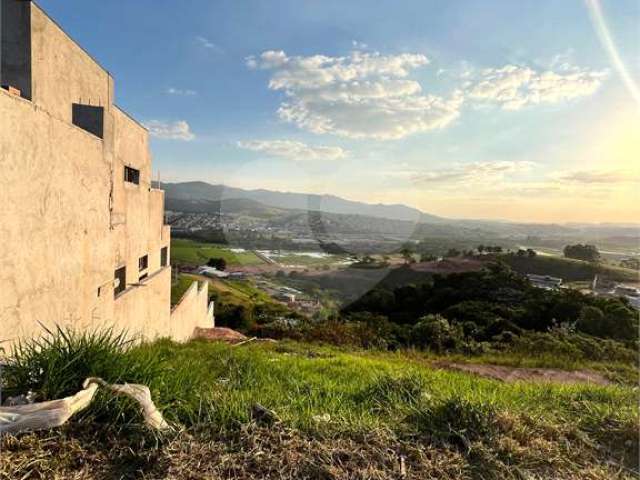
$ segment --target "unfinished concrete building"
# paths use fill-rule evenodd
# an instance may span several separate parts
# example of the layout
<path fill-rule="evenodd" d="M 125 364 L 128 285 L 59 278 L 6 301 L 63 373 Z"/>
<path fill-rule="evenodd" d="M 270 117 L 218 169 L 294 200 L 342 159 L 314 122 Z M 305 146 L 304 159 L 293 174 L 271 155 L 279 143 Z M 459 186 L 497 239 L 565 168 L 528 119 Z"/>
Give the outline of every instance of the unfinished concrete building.
<path fill-rule="evenodd" d="M 171 309 L 170 229 L 164 222 L 164 193 L 151 185 L 152 173 L 147 130 L 114 104 L 114 79 L 32 1 L 0 0 L 0 252 L 0 343 L 6 350 L 19 339 L 40 335 L 45 327 L 68 326 L 81 330 L 112 327 L 149 338 L 166 337 L 182 340 L 189 338 L 195 327 L 213 327 L 212 306 L 208 305 L 207 285 L 194 283 L 177 306 Z"/>

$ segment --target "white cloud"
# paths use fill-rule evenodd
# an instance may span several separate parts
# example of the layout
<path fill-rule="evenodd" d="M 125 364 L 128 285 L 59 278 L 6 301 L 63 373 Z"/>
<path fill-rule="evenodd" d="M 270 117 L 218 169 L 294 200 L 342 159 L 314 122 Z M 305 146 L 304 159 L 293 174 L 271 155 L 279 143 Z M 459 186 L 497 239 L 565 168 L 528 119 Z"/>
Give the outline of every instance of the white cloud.
<path fill-rule="evenodd" d="M 557 103 L 563 101 L 591 95 L 597 91 L 608 73 L 604 71 L 581 69 L 563 64 L 559 73 L 551 70 L 537 71 L 529 67 L 510 65 L 499 68 L 490 68 L 480 71 L 479 80 L 471 83 L 466 93 L 469 98 L 484 103 L 496 103 L 506 110 L 517 110 L 525 106 L 546 103 Z"/>
<path fill-rule="evenodd" d="M 366 43 L 357 41 L 358 40 L 352 40 L 352 45 L 354 49 L 359 50 L 365 50 L 369 47 L 368 46 Z"/>
<path fill-rule="evenodd" d="M 269 89 L 285 93 L 285 98 L 276 112 L 281 120 L 317 134 L 332 134 L 355 139 L 393 140 L 413 134 L 446 127 L 457 118 L 464 103 L 475 105 L 495 104 L 506 110 L 516 110 L 529 105 L 557 103 L 590 95 L 596 92 L 609 72 L 577 68 L 566 63 L 567 55 L 555 57 L 551 69 L 536 69 L 532 67 L 513 65 L 477 70 L 464 61 L 455 69 L 460 86 L 445 96 L 424 92 L 421 84 L 409 77 L 413 71 L 430 63 L 423 54 L 408 53 L 387 55 L 357 49 L 344 56 L 313 55 L 309 56 L 289 56 L 283 51 L 270 50 L 245 59 L 250 69 L 270 71 Z M 436 75 L 446 75 L 448 71 L 441 68 Z"/>
<path fill-rule="evenodd" d="M 264 153 L 269 156 L 278 157 L 290 160 L 298 161 L 311 160 L 338 160 L 347 157 L 347 153 L 343 148 L 332 146 L 310 145 L 301 142 L 289 140 L 255 140 L 253 141 L 241 141 L 236 144 L 241 148 Z"/>
<path fill-rule="evenodd" d="M 193 96 L 197 95 L 197 92 L 193 90 L 187 89 L 182 89 L 171 87 L 166 90 L 166 94 L 167 93 L 171 95 L 184 96 Z"/>
<path fill-rule="evenodd" d="M 195 135 L 191 132 L 189 124 L 183 120 L 171 122 L 166 122 L 158 120 L 151 120 L 145 123 L 146 128 L 148 129 L 151 136 L 162 139 L 173 140 L 191 141 L 191 140 L 195 139 Z"/>
<path fill-rule="evenodd" d="M 219 54 L 225 52 L 222 48 L 205 37 L 201 36 L 197 36 L 196 39 L 197 43 L 204 48 L 212 51 Z"/>
<path fill-rule="evenodd" d="M 412 134 L 446 126 L 458 116 L 462 100 L 461 94 L 457 91 L 447 99 L 432 94 L 423 94 L 420 83 L 407 78 L 412 71 L 429 63 L 425 55 L 413 54 L 383 55 L 377 52 L 364 52 L 355 50 L 347 56 L 335 57 L 321 55 L 289 57 L 284 51 L 265 51 L 258 57 L 248 57 L 245 62 L 249 68 L 273 71 L 268 85 L 270 89 L 284 92 L 287 97 L 278 110 L 278 114 L 281 119 L 311 132 L 321 134 L 326 133 L 351 138 L 368 138 L 381 140 L 400 139 Z"/>
<path fill-rule="evenodd" d="M 566 183 L 589 185 L 594 185 L 615 184 L 631 182 L 638 182 L 640 179 L 631 172 L 619 170 L 574 170 L 576 171 L 558 172 L 552 175 L 555 180 Z"/>
<path fill-rule="evenodd" d="M 483 183 L 489 181 L 494 181 L 502 179 L 506 176 L 529 172 L 536 164 L 528 161 L 487 161 L 485 162 L 475 162 L 461 165 L 457 165 L 451 168 L 421 172 L 416 172 L 412 174 L 413 181 L 417 183 L 440 184 L 477 183 Z"/>

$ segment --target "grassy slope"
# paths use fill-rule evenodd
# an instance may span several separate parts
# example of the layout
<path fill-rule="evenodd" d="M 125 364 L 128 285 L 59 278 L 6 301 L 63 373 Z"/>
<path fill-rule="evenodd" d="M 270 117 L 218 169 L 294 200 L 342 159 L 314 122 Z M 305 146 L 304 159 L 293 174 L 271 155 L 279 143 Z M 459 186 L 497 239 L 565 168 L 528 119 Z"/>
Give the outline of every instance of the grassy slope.
<path fill-rule="evenodd" d="M 319 258 L 305 255 L 298 255 L 292 253 L 284 255 L 271 257 L 281 265 L 290 265 L 303 266 L 311 268 L 317 267 L 321 267 L 325 265 L 331 266 L 342 262 L 347 258 L 343 256 L 333 255 Z"/>
<path fill-rule="evenodd" d="M 138 472 L 137 478 L 156 478 L 160 473 L 156 469 L 166 461 L 173 475 L 186 461 L 193 469 L 186 478 L 229 478 L 364 478 L 355 474 L 375 467 L 374 478 L 398 478 L 397 455 L 405 455 L 410 478 L 523 478 L 532 474 L 547 478 L 634 478 L 637 467 L 637 390 L 623 386 L 598 387 L 583 385 L 568 386 L 524 383 L 507 384 L 459 373 L 431 369 L 422 357 L 396 353 L 352 352 L 294 343 L 251 344 L 240 347 L 193 342 L 181 346 L 165 341 L 140 347 L 131 355 L 142 357 L 160 355 L 167 367 L 149 382 L 155 400 L 169 420 L 183 424 L 192 434 L 159 450 L 151 444 L 137 444 L 132 451 L 129 438 L 109 439 L 81 447 L 72 444 L 79 458 L 65 452 L 66 464 L 45 451 L 54 448 L 45 435 L 44 448 L 37 438 L 23 440 L 37 445 L 8 444 L 3 452 L 7 459 L 0 468 L 0 477 L 18 478 L 26 473 L 31 462 L 19 463 L 20 447 L 44 451 L 37 468 L 71 476 L 86 454 L 102 458 L 102 463 Z M 252 423 L 251 408 L 256 402 L 275 411 L 281 422 L 264 430 Z M 170 458 L 177 451 L 187 452 L 181 461 Z M 275 463 L 284 469 L 274 473 Z M 197 455 L 198 461 L 190 461 L 190 455 Z"/>
<path fill-rule="evenodd" d="M 595 274 L 617 281 L 638 281 L 638 272 L 632 270 L 614 266 L 593 264 L 588 262 L 560 257 L 552 256 L 539 255 L 533 258 L 503 255 L 499 258 L 504 261 L 516 271 L 522 273 L 531 273 L 548 275 L 560 277 L 567 281 L 589 281 L 593 280 Z"/>
<path fill-rule="evenodd" d="M 274 300 L 265 292 L 256 287 L 250 280 L 242 280 L 214 279 L 202 276 L 193 276 L 201 280 L 209 282 L 209 290 L 210 294 L 217 294 L 216 302 L 219 308 L 222 303 L 226 305 L 241 305 L 247 307 L 258 305 L 276 306 L 276 308 L 283 308 L 279 303 Z"/>
<path fill-rule="evenodd" d="M 181 264 L 188 265 L 201 265 L 206 264 L 209 259 L 215 257 L 224 258 L 229 266 L 254 265 L 264 264 L 264 262 L 251 252 L 241 252 L 235 253 L 224 247 L 208 243 L 201 243 L 183 239 L 172 239 L 171 246 L 171 263 L 177 265 Z"/>
<path fill-rule="evenodd" d="M 185 274 L 180 274 L 176 283 L 172 283 L 171 292 L 171 305 L 174 305 L 178 303 L 186 291 L 197 278 L 196 276 Z"/>
<path fill-rule="evenodd" d="M 204 400 L 204 410 L 184 408 L 173 411 L 174 419 L 189 423 L 214 420 L 217 425 L 232 427 L 235 421 L 245 422 L 249 420 L 249 408 L 255 400 L 274 411 L 290 426 L 307 430 L 360 431 L 379 427 L 396 428 L 404 415 L 411 412 L 402 398 L 394 398 L 400 391 L 375 391 L 392 379 L 407 378 L 407 384 L 423 385 L 423 393 L 432 399 L 442 400 L 461 397 L 473 402 L 490 404 L 500 410 L 507 410 L 513 414 L 528 414 L 551 421 L 584 420 L 572 401 L 585 400 L 593 410 L 603 412 L 617 410 L 628 418 L 636 418 L 634 403 L 637 395 L 633 388 L 622 386 L 603 387 L 526 384 L 507 384 L 475 378 L 469 375 L 430 369 L 421 358 L 413 358 L 403 353 L 347 352 L 332 348 L 286 342 L 278 344 L 256 344 L 242 348 L 198 342 L 182 345 L 162 342 L 145 348 L 158 350 L 171 359 L 172 373 L 200 391 L 188 403 L 194 407 Z M 312 416 L 330 413 L 334 421 L 319 427 Z M 165 384 L 161 395 L 175 392 L 175 385 Z M 388 408 L 374 408 L 385 401 L 384 395 L 390 395 Z M 188 396 L 185 391 L 181 396 L 186 400 Z"/>

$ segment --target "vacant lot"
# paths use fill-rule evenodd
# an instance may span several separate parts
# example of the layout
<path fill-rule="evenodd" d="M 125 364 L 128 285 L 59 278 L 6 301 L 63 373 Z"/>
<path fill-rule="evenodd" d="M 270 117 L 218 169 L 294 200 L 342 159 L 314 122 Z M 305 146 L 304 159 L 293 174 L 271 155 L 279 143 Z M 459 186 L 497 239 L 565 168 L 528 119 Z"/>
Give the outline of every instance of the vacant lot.
<path fill-rule="evenodd" d="M 249 251 L 241 251 L 235 252 L 228 248 L 223 246 L 212 244 L 195 242 L 190 240 L 178 239 L 172 239 L 171 244 L 171 263 L 175 265 L 186 265 L 197 266 L 206 264 L 210 258 L 224 258 L 229 266 L 263 265 L 264 261 L 259 258 L 253 253 Z"/>
<path fill-rule="evenodd" d="M 518 478 L 637 478 L 638 413 L 636 389 L 628 386 L 523 382 L 507 383 L 479 377 L 469 373 L 436 369 L 421 354 L 353 352 L 295 343 L 256 343 L 235 347 L 198 341 L 183 345 L 163 341 L 129 350 L 124 356 L 146 366 L 138 376 L 129 380 L 147 383 L 166 418 L 183 429 L 167 438 L 154 438 L 126 420 L 120 409 L 115 417 L 95 411 L 82 416 L 60 431 L 3 439 L 0 478 L 274 478 L 336 479 L 341 478 L 415 479 Z"/>

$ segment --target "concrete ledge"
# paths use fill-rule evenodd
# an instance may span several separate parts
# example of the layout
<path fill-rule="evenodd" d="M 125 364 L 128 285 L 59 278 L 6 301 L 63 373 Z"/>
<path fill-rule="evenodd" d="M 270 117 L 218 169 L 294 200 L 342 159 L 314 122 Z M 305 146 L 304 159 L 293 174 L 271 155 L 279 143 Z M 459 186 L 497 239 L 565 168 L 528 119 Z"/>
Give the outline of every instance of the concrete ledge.
<path fill-rule="evenodd" d="M 191 338 L 196 328 L 213 328 L 214 324 L 212 316 L 213 310 L 209 305 L 208 292 L 208 282 L 202 282 L 194 281 L 186 291 L 178 303 L 172 308 L 170 317 L 172 337 L 177 340 L 187 340 Z"/>

